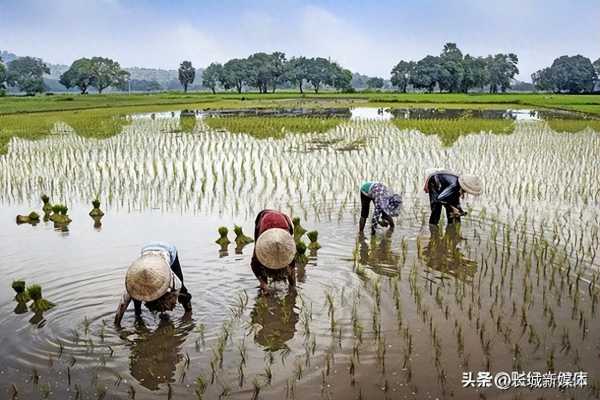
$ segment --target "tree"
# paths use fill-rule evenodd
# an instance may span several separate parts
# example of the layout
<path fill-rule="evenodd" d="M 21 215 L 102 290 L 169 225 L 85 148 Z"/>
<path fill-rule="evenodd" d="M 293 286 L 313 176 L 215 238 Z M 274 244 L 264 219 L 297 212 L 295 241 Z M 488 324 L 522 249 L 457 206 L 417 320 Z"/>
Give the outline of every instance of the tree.
<path fill-rule="evenodd" d="M 551 73 L 553 82 L 558 91 L 565 91 L 571 93 L 592 92 L 597 76 L 593 65 L 589 59 L 580 55 L 577 55 L 572 57 L 564 56 L 557 58 L 553 63 L 551 67 Z"/>
<path fill-rule="evenodd" d="M 50 71 L 46 64 L 39 58 L 27 57 L 20 57 L 8 63 L 6 75 L 6 80 L 9 85 L 18 87 L 22 91 L 29 95 L 34 95 L 45 91 L 46 89 L 43 80 L 44 73 L 49 75 Z"/>
<path fill-rule="evenodd" d="M 91 73 L 93 77 L 93 82 L 91 86 L 96 88 L 100 94 L 107 88 L 112 86 L 113 87 L 123 89 L 127 84 L 129 73 L 121 68 L 119 63 L 108 58 L 98 57 L 94 57 L 90 59 L 91 67 Z"/>
<path fill-rule="evenodd" d="M 210 88 L 213 94 L 216 94 L 216 88 L 223 75 L 223 66 L 218 63 L 212 63 L 202 72 L 202 85 L 208 88 Z"/>
<path fill-rule="evenodd" d="M 3 62 L 2 58 L 0 56 L 0 95 L 3 95 L 6 88 L 6 69 Z"/>
<path fill-rule="evenodd" d="M 336 90 L 341 91 L 349 90 L 351 87 L 352 75 L 351 71 L 343 68 L 336 63 L 331 63 L 330 68 L 331 77 L 328 83 L 336 89 Z M 383 78 L 382 81 L 383 84 Z"/>
<path fill-rule="evenodd" d="M 482 88 L 488 83 L 488 76 L 485 59 L 478 57 L 473 57 L 467 54 L 463 60 L 463 75 L 461 83 L 461 91 L 466 94 L 472 88 Z"/>
<path fill-rule="evenodd" d="M 416 88 L 424 89 L 431 93 L 434 89 L 440 78 L 441 73 L 440 68 L 440 58 L 429 55 L 416 63 L 413 73 L 410 78 L 410 83 Z"/>
<path fill-rule="evenodd" d="M 225 89 L 230 89 L 235 88 L 239 94 L 241 93 L 244 85 L 248 82 L 248 73 L 246 65 L 247 61 L 242 59 L 233 59 L 226 62 L 223 66 L 223 73 L 221 78 L 221 82 Z"/>
<path fill-rule="evenodd" d="M 384 84 L 384 79 L 379 77 L 372 77 L 367 80 L 367 87 L 370 89 L 379 89 L 383 88 Z"/>
<path fill-rule="evenodd" d="M 309 79 L 309 60 L 304 57 L 299 57 L 297 58 L 292 58 L 287 64 L 286 70 L 285 77 L 288 80 L 294 85 L 298 86 L 300 93 L 304 93 L 303 90 L 303 83 Z"/>
<path fill-rule="evenodd" d="M 307 70 L 308 74 L 307 80 L 312 84 L 315 93 L 318 93 L 322 85 L 331 82 L 331 72 L 330 63 L 327 59 L 318 57 L 316 58 L 312 58 L 308 60 L 308 66 Z"/>
<path fill-rule="evenodd" d="M 517 66 L 518 62 L 518 57 L 512 53 L 507 54 L 497 54 L 493 56 L 488 56 L 486 59 L 487 69 L 489 73 L 489 77 L 490 93 L 497 93 L 499 88 L 503 93 L 510 87 L 511 81 L 519 71 Z"/>
<path fill-rule="evenodd" d="M 286 58 L 285 53 L 281 52 L 275 52 L 271 54 L 271 60 L 272 82 L 272 93 L 276 93 L 275 92 L 277 85 L 283 83 L 285 80 L 285 75 L 287 68 L 287 62 Z"/>
<path fill-rule="evenodd" d="M 549 67 L 535 72 L 532 76 L 532 80 L 536 87 L 541 90 L 550 90 L 554 92 L 563 92 L 574 93 L 589 92 L 593 91 L 597 77 L 598 76 L 593 65 L 589 59 L 580 55 L 570 57 L 568 56 L 562 56 L 554 60 L 553 64 Z"/>
<path fill-rule="evenodd" d="M 183 61 L 180 65 L 178 72 L 178 78 L 181 84 L 184 88 L 184 92 L 187 93 L 188 85 L 192 84 L 195 78 L 195 69 L 190 61 Z"/>
<path fill-rule="evenodd" d="M 416 65 L 416 63 L 412 61 L 401 61 L 391 70 L 391 81 L 392 85 L 398 87 L 401 92 L 406 93 L 408 85 L 410 81 L 411 77 L 414 72 Z"/>
<path fill-rule="evenodd" d="M 551 67 L 547 67 L 537 71 L 531 75 L 532 81 L 535 86 L 538 90 L 545 91 L 556 91 L 552 74 L 552 70 Z"/>
<path fill-rule="evenodd" d="M 154 80 L 136 79 L 131 79 L 129 83 L 130 87 L 132 91 L 145 92 L 150 92 L 159 91 L 163 90 L 163 88 L 158 81 Z"/>
<path fill-rule="evenodd" d="M 440 91 L 445 90 L 453 93 L 458 92 L 461 88 L 464 75 L 463 57 L 462 53 L 455 43 L 446 43 L 440 56 L 440 66 L 438 80 Z"/>
<path fill-rule="evenodd" d="M 248 57 L 245 64 L 244 63 L 247 76 L 247 84 L 257 88 L 260 93 L 267 93 L 269 84 L 273 81 L 272 57 L 269 54 L 262 52 L 260 53 L 255 53 Z"/>
<path fill-rule="evenodd" d="M 95 79 L 94 71 L 92 67 L 92 61 L 87 58 L 82 58 L 73 62 L 69 69 L 60 76 L 59 82 L 68 89 L 74 87 L 78 87 L 82 94 L 86 94 L 89 87 L 95 85 Z"/>

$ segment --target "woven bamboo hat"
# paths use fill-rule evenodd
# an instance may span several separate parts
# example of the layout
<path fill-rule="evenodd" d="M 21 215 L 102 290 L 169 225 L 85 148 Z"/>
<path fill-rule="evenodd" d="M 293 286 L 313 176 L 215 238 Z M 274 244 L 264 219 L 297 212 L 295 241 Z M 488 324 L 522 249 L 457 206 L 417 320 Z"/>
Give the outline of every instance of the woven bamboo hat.
<path fill-rule="evenodd" d="M 459 184 L 462 189 L 467 193 L 477 196 L 481 194 L 482 188 L 481 181 L 477 176 L 471 175 L 460 175 L 459 178 Z"/>
<path fill-rule="evenodd" d="M 170 267 L 166 259 L 158 254 L 144 254 L 133 262 L 127 270 L 125 282 L 127 292 L 133 299 L 146 302 L 153 301 L 159 298 L 167 292 L 171 282 L 171 272 Z"/>
<path fill-rule="evenodd" d="M 271 228 L 262 233 L 257 240 L 255 248 L 256 255 L 261 264 L 270 269 L 281 269 L 287 267 L 294 259 L 296 252 L 296 246 L 293 236 L 286 230 L 278 228 Z"/>

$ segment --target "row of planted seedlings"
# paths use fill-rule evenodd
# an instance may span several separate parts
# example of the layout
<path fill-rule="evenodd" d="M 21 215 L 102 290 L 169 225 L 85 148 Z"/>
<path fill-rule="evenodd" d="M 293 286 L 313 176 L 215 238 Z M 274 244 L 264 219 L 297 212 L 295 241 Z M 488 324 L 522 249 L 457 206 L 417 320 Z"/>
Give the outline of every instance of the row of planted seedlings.
<path fill-rule="evenodd" d="M 70 198 L 88 198 L 100 187 L 106 188 L 107 198 L 121 207 L 134 208 L 144 205 L 228 213 L 252 216 L 258 207 L 274 201 L 284 204 L 291 199 L 312 214 L 332 213 L 331 203 L 338 203 L 335 212 L 346 214 L 354 212 L 357 180 L 355 171 L 369 171 L 367 178 L 377 179 L 410 194 L 421 192 L 423 171 L 432 165 L 478 173 L 488 182 L 485 201 L 503 210 L 520 215 L 528 208 L 532 219 L 546 216 L 542 204 L 547 201 L 560 201 L 572 224 L 578 221 L 574 212 L 567 213 L 569 207 L 590 207 L 598 201 L 598 173 L 593 160 L 600 145 L 594 133 L 568 134 L 547 133 L 541 124 L 518 125 L 514 134 L 505 138 L 489 134 L 463 138 L 450 149 L 442 147 L 436 138 L 423 136 L 415 131 L 399 131 L 388 123 L 374 122 L 354 122 L 344 124 L 325 134 L 288 135 L 282 140 L 260 140 L 244 135 L 231 135 L 225 132 L 203 131 L 201 135 L 180 135 L 155 132 L 157 122 L 138 121 L 124 134 L 102 142 L 65 138 L 66 144 L 46 148 L 35 142 L 34 149 L 21 148 L 1 162 L 7 166 L 2 169 L 4 196 L 10 200 L 27 197 L 32 191 L 47 190 L 54 196 L 60 191 Z M 339 151 L 334 145 L 311 151 L 311 141 L 341 140 L 349 143 L 363 138 L 366 146 L 350 152 Z M 331 191 L 319 190 L 324 185 L 331 186 Z M 560 167 L 565 164 L 576 166 L 569 169 Z M 575 190 L 562 190 L 568 184 Z M 554 157 L 544 157 L 551 150 Z M 170 201 L 174 196 L 179 199 L 177 203 Z M 331 161 L 324 165 L 322 159 Z"/>

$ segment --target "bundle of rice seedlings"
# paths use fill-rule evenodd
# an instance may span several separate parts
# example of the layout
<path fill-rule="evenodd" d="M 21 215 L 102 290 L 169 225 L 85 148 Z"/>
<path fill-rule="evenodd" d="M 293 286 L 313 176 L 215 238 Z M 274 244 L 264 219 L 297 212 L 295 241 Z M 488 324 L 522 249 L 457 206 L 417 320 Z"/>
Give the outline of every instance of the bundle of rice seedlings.
<path fill-rule="evenodd" d="M 12 287 L 15 291 L 16 293 L 15 300 L 20 303 L 25 303 L 29 301 L 30 299 L 28 292 L 25 290 L 26 286 L 25 281 L 21 280 L 16 280 L 12 282 Z"/>
<path fill-rule="evenodd" d="M 42 289 L 40 285 L 35 284 L 28 287 L 27 290 L 28 296 L 34 301 L 30 307 L 31 310 L 35 312 L 43 312 L 48 310 L 54 307 L 56 305 L 51 302 L 47 300 L 42 297 Z"/>
<path fill-rule="evenodd" d="M 91 210 L 89 214 L 92 218 L 101 217 L 104 215 L 103 211 L 100 210 L 100 203 L 99 199 L 96 199 L 92 201 L 92 203 L 93 209 Z"/>
<path fill-rule="evenodd" d="M 218 232 L 220 236 L 216 241 L 216 243 L 222 246 L 226 246 L 230 244 L 231 243 L 227 237 L 228 233 L 228 229 L 229 228 L 221 226 L 223 227 L 219 227 Z"/>
<path fill-rule="evenodd" d="M 235 241 L 237 245 L 237 246 L 242 247 L 248 244 L 253 242 L 253 239 L 247 236 L 243 233 L 242 227 L 235 225 L 233 230 L 236 236 Z"/>
<path fill-rule="evenodd" d="M 307 237 L 309 238 L 310 242 L 308 246 L 308 249 L 312 250 L 316 250 L 321 248 L 321 246 L 318 242 L 318 232 L 316 231 L 311 231 L 307 233 Z"/>

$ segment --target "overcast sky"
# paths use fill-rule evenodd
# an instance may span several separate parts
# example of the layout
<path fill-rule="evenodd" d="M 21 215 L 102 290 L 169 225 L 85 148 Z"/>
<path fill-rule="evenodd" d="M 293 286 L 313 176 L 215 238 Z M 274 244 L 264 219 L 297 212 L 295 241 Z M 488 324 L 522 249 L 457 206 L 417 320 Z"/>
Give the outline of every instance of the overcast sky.
<path fill-rule="evenodd" d="M 445 42 L 456 42 L 463 52 L 478 55 L 502 52 L 515 52 L 519 57 L 520 79 L 529 81 L 532 72 L 551 63 L 556 56 L 582 54 L 594 60 L 600 57 L 600 0 L 388 0 L 370 1 L 336 0 L 317 2 L 275 0 L 269 1 L 143 0 L 0 0 L 0 49 L 22 55 L 38 56 L 51 63 L 70 64 L 74 59 L 86 56 L 105 56 L 116 59 L 124 67 L 135 66 L 175 69 L 181 60 L 188 59 L 196 66 L 205 66 L 214 61 L 223 62 L 234 57 L 244 57 L 254 52 L 280 50 L 291 56 L 298 55 L 330 57 L 345 67 L 358 72 L 388 78 L 391 68 L 400 59 L 417 60 L 428 54 L 439 54 Z"/>

